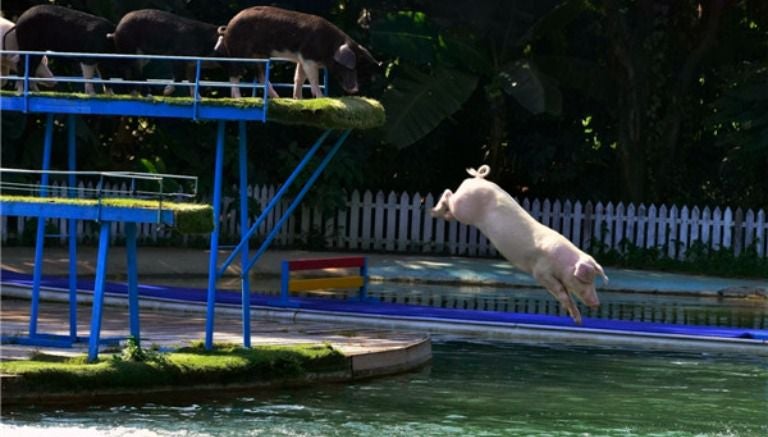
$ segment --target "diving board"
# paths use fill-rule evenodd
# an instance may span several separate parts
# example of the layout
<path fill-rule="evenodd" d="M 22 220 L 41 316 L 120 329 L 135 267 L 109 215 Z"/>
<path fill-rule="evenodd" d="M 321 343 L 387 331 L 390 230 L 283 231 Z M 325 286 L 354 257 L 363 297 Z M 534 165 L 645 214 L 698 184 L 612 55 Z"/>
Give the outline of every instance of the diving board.
<path fill-rule="evenodd" d="M 79 115 L 157 117 L 216 122 L 216 135 L 211 202 L 213 227 L 211 231 L 205 345 L 208 349 L 212 348 L 216 297 L 216 283 L 224 270 L 238 258 L 241 264 L 241 292 L 244 302 L 250 294 L 249 272 L 267 249 L 279 231 L 348 138 L 353 129 L 371 129 L 385 124 L 385 111 L 380 102 L 362 97 L 328 98 L 328 74 L 325 70 L 321 98 L 299 100 L 269 97 L 268 88 L 283 89 L 293 87 L 292 83 L 272 81 L 271 71 L 275 63 L 291 61 L 283 59 L 247 59 L 174 56 L 49 52 L 4 51 L 6 55 L 19 55 L 25 64 L 29 65 L 30 57 L 45 55 L 50 59 L 63 58 L 95 58 L 116 61 L 146 61 L 193 64 L 195 68 L 194 81 L 177 83 L 163 78 L 154 78 L 146 81 L 58 76 L 43 79 L 30 77 L 30 69 L 26 67 L 24 76 L 1 76 L 6 80 L 22 83 L 20 92 L 0 91 L 0 110 L 46 114 L 41 171 L 45 172 L 51 169 L 51 148 L 55 113 L 67 115 L 68 139 L 68 169 L 74 172 L 76 150 L 75 117 Z M 317 140 L 313 143 L 258 218 L 252 224 L 249 219 L 247 186 L 248 178 L 247 122 L 273 122 L 291 126 L 303 126 L 322 129 Z M 218 258 L 223 179 L 224 151 L 227 121 L 238 123 L 238 152 L 240 215 L 241 236 L 235 248 L 222 263 Z M 249 97 L 238 99 L 220 97 L 233 85 L 228 82 L 209 80 L 202 76 L 202 66 L 233 62 L 263 68 L 265 72 L 264 82 L 239 85 L 252 91 Z M 145 86 L 156 91 L 173 84 L 188 91 L 189 97 L 143 96 L 104 94 L 91 95 L 74 92 L 39 92 L 34 89 L 39 82 L 51 82 L 59 86 L 78 88 L 84 83 L 119 89 L 128 86 Z M 266 238 L 252 255 L 249 240 L 300 174 L 325 146 L 325 153 Z M 75 217 L 70 222 L 70 283 L 76 282 L 74 229 Z M 44 225 L 39 223 L 37 233 L 35 274 L 39 276 L 43 251 Z M 250 347 L 250 306 L 242 305 L 243 346 Z M 59 214 L 86 215 L 84 208 L 54 204 L 50 209 Z M 41 215 L 46 208 L 38 208 L 14 202 L 8 204 L 9 208 Z M 119 213 L 118 208 L 100 206 L 86 216 L 90 219 L 95 215 L 104 220 L 103 214 Z M 206 90 L 214 90 L 219 97 L 213 98 L 200 95 Z M 42 185 L 47 185 L 47 174 L 43 172 Z M 75 185 L 74 175 L 69 182 L 70 187 Z M 157 214 L 171 214 L 165 211 Z"/>

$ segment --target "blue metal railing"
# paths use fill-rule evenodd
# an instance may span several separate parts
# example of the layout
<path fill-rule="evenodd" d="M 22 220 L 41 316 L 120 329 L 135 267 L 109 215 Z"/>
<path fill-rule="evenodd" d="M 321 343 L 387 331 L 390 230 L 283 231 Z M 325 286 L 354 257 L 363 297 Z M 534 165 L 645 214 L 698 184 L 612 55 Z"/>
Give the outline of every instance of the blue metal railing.
<path fill-rule="evenodd" d="M 202 87 L 218 89 L 231 89 L 234 85 L 228 81 L 207 80 L 203 76 L 203 65 L 237 63 L 264 69 L 265 83 L 251 83 L 243 82 L 236 85 L 238 88 L 250 90 L 253 97 L 261 97 L 264 101 L 264 113 L 265 117 L 269 99 L 269 88 L 280 89 L 293 88 L 293 83 L 276 81 L 272 78 L 275 63 L 294 63 L 294 61 L 284 58 L 258 59 L 254 58 L 204 57 L 136 54 L 106 54 L 102 53 L 19 51 L 0 51 L 0 55 L 4 57 L 4 62 L 10 62 L 11 57 L 18 56 L 17 65 L 24 64 L 24 75 L 16 74 L 0 75 L 0 79 L 10 81 L 20 81 L 20 96 L 24 99 L 23 112 L 29 112 L 29 98 L 34 95 L 37 85 L 52 86 L 59 84 L 85 84 L 98 85 L 106 87 L 143 86 L 153 88 L 170 86 L 188 88 L 192 96 L 193 118 L 197 118 L 201 98 L 200 91 Z M 148 78 L 144 80 L 130 80 L 120 77 L 105 78 L 99 77 L 87 78 L 76 76 L 53 75 L 53 77 L 36 77 L 34 71 L 30 71 L 30 57 L 47 56 L 49 60 L 58 58 L 80 60 L 85 58 L 100 61 L 136 61 L 155 61 L 175 63 L 194 63 L 194 81 L 183 80 L 178 82 L 168 78 Z M 328 71 L 324 68 L 324 75 L 320 87 L 324 95 L 328 96 Z M 311 89 L 310 84 L 303 84 L 302 89 Z M 130 65 L 125 65 L 124 71 L 128 71 Z"/>

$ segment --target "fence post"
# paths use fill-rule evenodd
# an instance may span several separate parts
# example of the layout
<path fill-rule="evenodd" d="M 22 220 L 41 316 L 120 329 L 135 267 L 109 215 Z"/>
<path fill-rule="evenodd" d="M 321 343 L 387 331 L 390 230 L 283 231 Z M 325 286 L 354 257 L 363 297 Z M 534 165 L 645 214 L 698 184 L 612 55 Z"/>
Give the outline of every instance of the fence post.
<path fill-rule="evenodd" d="M 353 250 L 358 248 L 360 242 L 359 233 L 359 224 L 361 203 L 360 198 L 360 194 L 358 190 L 354 190 L 348 204 L 350 220 L 348 239 L 349 248 Z"/>
<path fill-rule="evenodd" d="M 733 242 L 732 240 L 734 255 L 738 256 L 741 252 L 744 247 L 743 244 L 743 238 L 744 234 L 743 225 L 743 212 L 741 208 L 737 208 L 734 215 L 733 228 Z"/>
<path fill-rule="evenodd" d="M 395 233 L 397 229 L 397 196 L 394 191 L 390 191 L 387 197 L 387 203 L 383 206 L 384 210 L 381 215 L 386 217 L 384 222 L 377 225 L 377 228 L 384 228 L 385 223 L 387 231 L 381 233 L 377 239 L 379 247 L 384 247 L 388 250 L 395 250 L 395 240 L 397 240 L 397 234 Z"/>
<path fill-rule="evenodd" d="M 409 222 L 408 217 L 410 206 L 410 200 L 407 193 L 403 192 L 397 205 L 398 214 L 397 217 L 397 250 L 402 252 L 407 249 L 409 241 Z M 388 235 L 388 241 L 390 238 Z"/>
<path fill-rule="evenodd" d="M 362 224 L 361 249 L 367 250 L 371 247 L 372 217 L 373 212 L 372 208 L 373 202 L 373 196 L 370 191 L 366 191 L 363 195 L 362 212 Z"/>
<path fill-rule="evenodd" d="M 757 214 L 757 221 L 756 234 L 755 236 L 757 240 L 757 255 L 761 257 L 765 256 L 768 250 L 768 245 L 766 242 L 766 236 L 768 225 L 766 221 L 766 214 L 764 209 L 760 209 Z"/>
<path fill-rule="evenodd" d="M 422 208 L 422 199 L 419 193 L 414 193 L 409 207 L 411 216 L 410 229 L 409 250 L 414 251 L 421 248 L 424 245 L 421 237 L 421 227 L 423 211 Z"/>
<path fill-rule="evenodd" d="M 434 198 L 432 194 L 428 193 L 424 200 L 424 205 L 422 213 L 423 227 L 422 241 L 423 241 L 421 252 L 428 252 L 435 249 L 433 237 L 433 226 L 436 220 L 432 217 L 430 212 L 434 205 Z"/>
<path fill-rule="evenodd" d="M 374 217 L 374 233 L 373 248 L 376 250 L 380 250 L 385 247 L 384 244 L 384 240 L 385 212 L 389 212 L 391 210 L 385 208 L 385 197 L 383 191 L 378 191 L 376 195 Z M 393 246 L 387 243 L 386 250 L 392 250 Z M 394 193 L 390 191 L 390 198 L 394 198 Z M 392 222 L 394 222 L 394 217 L 392 217 Z"/>

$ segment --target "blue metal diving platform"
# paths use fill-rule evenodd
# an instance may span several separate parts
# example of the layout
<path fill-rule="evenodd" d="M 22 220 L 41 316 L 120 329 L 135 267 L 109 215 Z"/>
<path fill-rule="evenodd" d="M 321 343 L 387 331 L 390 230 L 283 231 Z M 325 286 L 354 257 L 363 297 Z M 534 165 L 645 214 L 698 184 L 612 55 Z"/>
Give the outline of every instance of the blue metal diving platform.
<path fill-rule="evenodd" d="M 126 230 L 135 229 L 135 224 L 151 218 L 153 223 L 171 222 L 171 216 L 159 206 L 152 211 L 132 211 L 126 216 L 120 208 L 99 203 L 94 205 L 48 204 L 43 200 L 51 168 L 54 116 L 59 113 L 67 116 L 68 186 L 73 187 L 77 182 L 75 117 L 84 115 L 174 118 L 198 121 L 215 121 L 217 132 L 214 156 L 214 177 L 211 203 L 213 222 L 211 231 L 205 346 L 212 348 L 216 297 L 216 283 L 225 269 L 238 258 L 241 264 L 242 301 L 248 302 L 250 294 L 249 272 L 269 246 L 279 230 L 333 158 L 354 128 L 381 125 L 385 118 L 380 103 L 367 99 L 350 102 L 343 99 L 327 99 L 331 114 L 342 113 L 336 120 L 314 106 L 308 109 L 291 99 L 269 99 L 269 87 L 277 90 L 294 87 L 292 83 L 272 81 L 273 64 L 288 61 L 283 59 L 251 59 L 81 53 L 3 51 L 1 55 L 18 55 L 25 66 L 25 75 L 5 75 L 1 79 L 17 83 L 16 91 L 0 91 L 0 111 L 46 114 L 40 186 L 35 205 L 24 205 L 13 199 L 0 200 L 0 213 L 7 215 L 29 215 L 42 218 L 53 217 L 69 219 L 70 275 L 70 312 L 74 313 L 77 280 L 75 226 L 77 220 L 94 220 L 100 223 L 99 256 L 96 287 L 103 287 L 109 236 L 109 223 L 116 221 L 127 223 Z M 275 120 L 294 125 L 321 127 L 323 131 L 268 205 L 252 223 L 248 211 L 247 176 L 247 122 L 266 122 Z M 36 56 L 69 59 L 85 58 L 108 61 L 131 62 L 142 61 L 193 64 L 195 71 L 194 81 L 178 82 L 165 78 L 151 78 L 146 81 L 60 76 L 41 78 L 30 76 L 30 59 Z M 226 122 L 238 122 L 238 153 L 242 236 L 237 246 L 222 264 L 218 259 Z M 335 137 L 322 159 L 267 237 L 252 256 L 249 239 L 306 166 L 331 137 Z M 211 80 L 203 77 L 202 66 L 235 62 L 265 71 L 264 83 L 243 83 L 238 86 L 252 91 L 249 97 L 238 99 L 222 97 L 233 85 L 228 82 Z M 37 228 L 33 296 L 29 338 L 45 341 L 36 331 L 37 310 L 42 263 L 45 220 L 39 220 Z M 156 90 L 173 85 L 187 89 L 189 97 L 115 95 L 107 90 L 141 86 Z M 243 345 L 250 348 L 250 305 L 242 305 Z M 128 239 L 129 282 L 135 278 L 135 236 Z M 98 353 L 98 327 L 93 326 L 88 360 L 96 360 Z M 84 94 L 72 91 L 84 84 L 97 85 L 104 88 L 105 94 Z M 362 109 L 375 115 L 362 123 L 347 116 Z M 52 85 L 69 89 L 64 92 L 40 92 L 39 87 Z M 321 90 L 328 96 L 328 75 L 326 70 Z M 218 96 L 214 98 L 200 96 L 206 90 L 215 90 Z M 137 320 L 130 330 L 135 337 L 139 336 Z M 70 338 L 74 341 L 78 338 L 72 321 Z"/>

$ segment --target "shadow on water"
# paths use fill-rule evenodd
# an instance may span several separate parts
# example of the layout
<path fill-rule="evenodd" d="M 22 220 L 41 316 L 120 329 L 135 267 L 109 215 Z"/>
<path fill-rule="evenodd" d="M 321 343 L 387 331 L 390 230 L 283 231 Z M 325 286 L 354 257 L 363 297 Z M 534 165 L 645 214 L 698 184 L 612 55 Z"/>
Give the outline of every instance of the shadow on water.
<path fill-rule="evenodd" d="M 151 403 L 69 410 L 47 410 L 33 407 L 4 413 L 1 429 L 5 435 L 38 435 L 43 431 L 58 434 L 73 432 L 79 435 L 208 435 L 212 436 L 277 435 L 338 436 L 347 435 L 443 436 L 448 435 L 652 435 L 673 436 L 711 435 L 768 436 L 768 364 L 764 358 L 665 353 L 555 346 L 527 346 L 508 343 L 472 343 L 436 338 L 433 365 L 418 372 L 349 384 L 325 384 L 305 388 L 224 394 L 213 398 L 157 400 Z"/>

